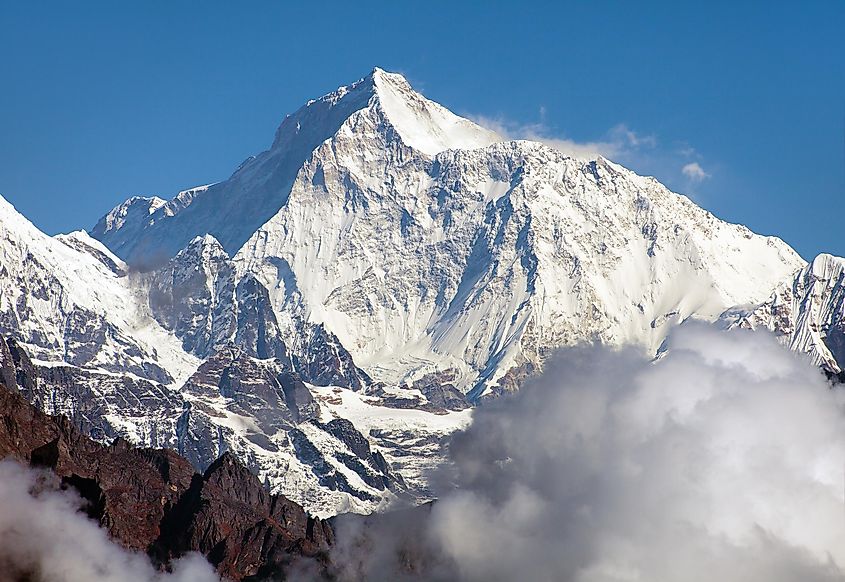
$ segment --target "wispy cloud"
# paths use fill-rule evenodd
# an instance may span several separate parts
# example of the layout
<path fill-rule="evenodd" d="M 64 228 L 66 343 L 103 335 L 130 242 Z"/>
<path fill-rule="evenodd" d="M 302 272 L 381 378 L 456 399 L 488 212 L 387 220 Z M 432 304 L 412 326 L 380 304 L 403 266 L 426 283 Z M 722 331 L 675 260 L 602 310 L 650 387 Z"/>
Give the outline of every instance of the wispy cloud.
<path fill-rule="evenodd" d="M 620 123 L 608 129 L 593 140 L 579 141 L 553 130 L 546 121 L 546 107 L 539 107 L 539 121 L 530 123 L 517 122 L 507 118 L 470 114 L 465 116 L 482 126 L 496 132 L 507 140 L 525 139 L 542 143 L 572 157 L 583 160 L 591 160 L 601 156 L 623 165 L 643 175 L 652 175 L 674 190 L 683 192 L 695 198 L 699 198 L 698 186 L 711 178 L 712 172 L 705 169 L 705 157 L 686 141 L 660 140 L 656 134 L 635 130 L 625 123 Z"/>
<path fill-rule="evenodd" d="M 497 133 L 506 139 L 522 139 L 540 142 L 573 157 L 591 159 L 601 156 L 611 159 L 624 160 L 632 151 L 655 148 L 658 142 L 654 135 L 646 135 L 636 132 L 624 124 L 617 125 L 607 131 L 600 139 L 593 141 L 577 141 L 564 136 L 555 136 L 549 127 L 542 121 L 534 123 L 519 123 L 501 118 L 493 118 L 481 115 L 469 115 L 470 119 L 482 126 Z M 540 108 L 541 120 L 545 115 L 545 108 Z"/>
<path fill-rule="evenodd" d="M 691 182 L 698 183 L 710 177 L 710 174 L 706 172 L 698 162 L 691 162 L 686 164 L 682 168 L 682 172 Z"/>

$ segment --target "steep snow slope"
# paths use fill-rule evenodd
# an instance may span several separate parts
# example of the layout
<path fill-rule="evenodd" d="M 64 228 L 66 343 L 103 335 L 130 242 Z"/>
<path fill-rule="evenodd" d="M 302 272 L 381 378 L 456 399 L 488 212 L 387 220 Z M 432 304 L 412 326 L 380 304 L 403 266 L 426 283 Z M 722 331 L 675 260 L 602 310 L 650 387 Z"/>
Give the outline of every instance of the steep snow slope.
<path fill-rule="evenodd" d="M 808 265 L 778 285 L 767 300 L 756 305 L 735 308 L 727 311 L 721 318 L 726 327 L 761 328 L 775 332 L 784 344 L 796 351 L 808 354 L 814 363 L 834 373 L 842 372 L 845 367 L 845 259 L 821 253 Z"/>
<path fill-rule="evenodd" d="M 578 161 L 536 142 L 508 142 L 422 97 L 400 76 L 376 69 L 369 77 L 306 105 L 282 123 L 272 148 L 240 168 L 230 180 L 161 205 L 138 225 L 121 206 L 99 223 L 93 234 L 123 257 L 138 260 L 147 249 L 172 255 L 194 236 L 213 233 L 234 259 L 238 278 L 254 275 L 267 290 L 282 337 L 296 338 L 316 324 L 335 336 L 372 378 L 389 384 L 410 383 L 427 374 L 447 371 L 472 398 L 512 387 L 558 346 L 594 338 L 609 343 L 636 343 L 651 351 L 659 346 L 671 325 L 692 316 L 712 320 L 733 304 L 762 301 L 779 281 L 805 264 L 784 242 L 721 221 L 651 178 L 644 178 L 606 160 Z"/>
<path fill-rule="evenodd" d="M 392 128 L 396 131 L 404 144 L 431 157 L 448 149 L 471 149 L 495 143 L 502 139 L 499 135 L 468 120 L 457 116 L 442 106 L 427 99 L 413 90 L 405 78 L 397 74 L 391 74 L 377 68 L 363 82 L 371 82 L 373 86 L 373 94 L 366 106 L 380 109 Z"/>

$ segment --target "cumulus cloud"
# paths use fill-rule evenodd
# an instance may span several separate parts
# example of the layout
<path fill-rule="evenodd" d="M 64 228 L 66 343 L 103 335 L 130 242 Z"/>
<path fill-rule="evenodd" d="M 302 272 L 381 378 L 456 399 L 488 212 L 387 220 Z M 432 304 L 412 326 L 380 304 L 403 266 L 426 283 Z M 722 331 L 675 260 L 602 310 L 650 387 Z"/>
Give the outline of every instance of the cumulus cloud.
<path fill-rule="evenodd" d="M 656 147 L 657 141 L 653 135 L 640 135 L 622 123 L 610 129 L 601 140 L 595 141 L 578 142 L 564 137 L 555 137 L 544 123 L 519 124 L 500 118 L 492 118 L 484 116 L 469 116 L 474 122 L 501 135 L 505 139 L 512 140 L 523 139 L 543 143 L 568 155 L 577 158 L 592 159 L 601 156 L 611 159 L 623 158 L 633 150 Z M 541 117 L 545 115 L 545 110 L 541 108 Z"/>
<path fill-rule="evenodd" d="M 219 578 L 205 559 L 198 555 L 190 555 L 176 562 L 171 573 L 162 573 L 155 570 L 146 556 L 127 551 L 110 540 L 104 530 L 80 513 L 81 500 L 70 492 L 55 490 L 54 476 L 49 473 L 29 469 L 9 460 L 0 462 L 0 581 L 30 580 L 44 582 L 219 582 Z"/>
<path fill-rule="evenodd" d="M 614 350 L 597 346 L 563 350 L 542 375 L 514 397 L 478 408 L 472 426 L 452 439 L 449 484 L 431 510 L 413 513 L 417 522 L 382 523 L 370 539 L 386 545 L 369 564 L 347 546 L 338 561 L 349 568 L 349 554 L 359 556 L 350 570 L 371 580 L 400 580 L 397 570 L 413 580 L 622 582 L 635 580 L 658 582 L 723 580 L 757 582 L 842 580 L 845 575 L 845 521 L 843 487 L 845 460 L 845 417 L 841 392 L 830 388 L 818 370 L 766 334 L 744 331 L 725 332 L 694 324 L 679 329 L 669 341 L 667 354 L 655 364 L 634 350 Z"/>
<path fill-rule="evenodd" d="M 704 171 L 700 164 L 696 162 L 690 162 L 682 167 L 682 172 L 691 182 L 700 182 L 710 177 L 710 174 Z"/>

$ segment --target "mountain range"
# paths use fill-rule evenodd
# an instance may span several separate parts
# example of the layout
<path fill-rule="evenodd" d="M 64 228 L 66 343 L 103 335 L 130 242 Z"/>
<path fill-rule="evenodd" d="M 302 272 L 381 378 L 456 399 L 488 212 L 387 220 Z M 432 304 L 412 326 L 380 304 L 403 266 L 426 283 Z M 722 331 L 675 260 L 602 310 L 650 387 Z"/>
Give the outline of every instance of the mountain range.
<path fill-rule="evenodd" d="M 808 263 L 783 241 L 718 219 L 685 197 L 602 157 L 584 159 L 536 142 L 506 139 L 417 94 L 402 76 L 375 68 L 367 77 L 304 105 L 282 121 L 268 150 L 244 161 L 226 181 L 185 190 L 170 199 L 134 197 L 114 208 L 89 231 L 48 237 L 0 198 L 0 330 L 32 364 L 34 379 L 17 389 L 44 413 L 66 416 L 93 439 L 109 443 L 118 436 L 138 446 L 175 449 L 202 472 L 228 451 L 253 471 L 266 486 L 322 518 L 345 512 L 369 513 L 400 499 L 416 503 L 432 498 L 428 475 L 443 457 L 449 434 L 470 422 L 474 406 L 518 388 L 557 348 L 588 341 L 634 346 L 655 355 L 673 327 L 693 318 L 727 327 L 766 328 L 833 375 L 845 367 L 844 260 L 824 254 Z"/>

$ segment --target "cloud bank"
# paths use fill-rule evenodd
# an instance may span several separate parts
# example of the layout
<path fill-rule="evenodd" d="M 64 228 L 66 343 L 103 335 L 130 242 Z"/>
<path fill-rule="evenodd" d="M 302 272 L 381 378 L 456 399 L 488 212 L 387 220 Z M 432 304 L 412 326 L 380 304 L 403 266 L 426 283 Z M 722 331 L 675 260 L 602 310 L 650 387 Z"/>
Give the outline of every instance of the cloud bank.
<path fill-rule="evenodd" d="M 845 419 L 841 392 L 830 388 L 818 370 L 765 334 L 743 331 L 726 332 L 696 325 L 682 327 L 670 338 L 668 354 L 653 364 L 638 352 L 595 347 L 562 351 L 542 376 L 513 398 L 478 408 L 473 424 L 451 442 L 451 470 L 444 476 L 449 484 L 432 508 L 381 521 L 367 540 L 353 534 L 342 538 L 335 555 L 342 570 L 340 579 L 396 580 L 405 579 L 478 581 L 669 582 L 842 580 L 845 575 L 845 497 L 842 490 L 845 465 Z"/>
<path fill-rule="evenodd" d="M 56 477 L 49 473 L 30 470 L 13 461 L 1 461 L 0 466 L 0 582 L 30 580 L 37 582 L 219 582 L 219 578 L 205 559 L 198 555 L 190 555 L 174 563 L 172 573 L 162 573 L 155 570 L 146 556 L 127 551 L 109 540 L 106 532 L 79 512 L 82 500 L 68 491 L 57 491 L 51 486 Z"/>

